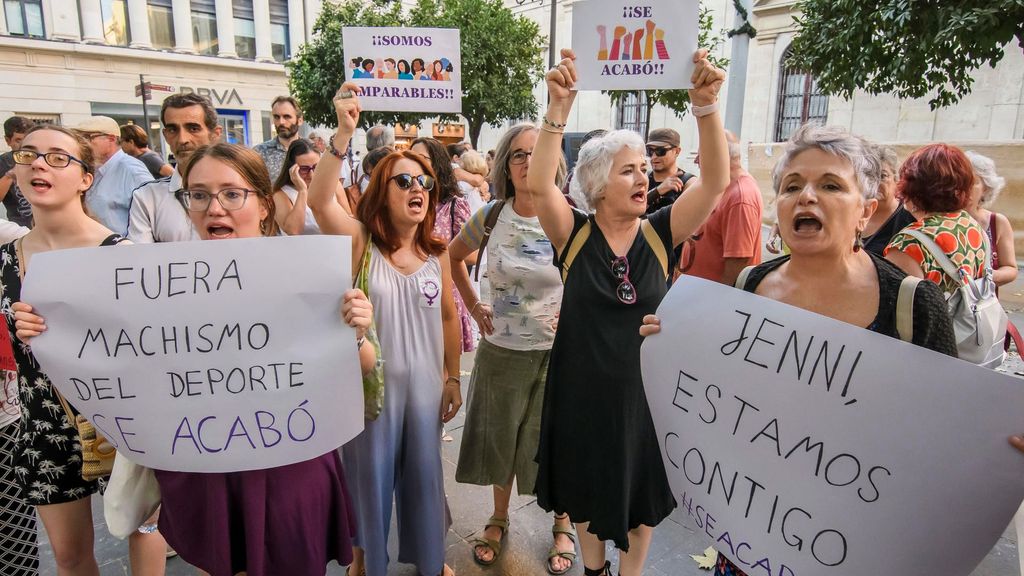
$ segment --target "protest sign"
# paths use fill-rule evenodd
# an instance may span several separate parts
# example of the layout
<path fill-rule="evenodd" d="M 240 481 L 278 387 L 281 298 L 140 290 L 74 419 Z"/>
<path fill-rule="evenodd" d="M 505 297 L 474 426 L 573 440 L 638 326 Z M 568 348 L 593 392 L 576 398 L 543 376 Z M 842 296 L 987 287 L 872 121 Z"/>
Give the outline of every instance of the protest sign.
<path fill-rule="evenodd" d="M 1024 456 L 1009 445 L 1006 438 L 1024 430 L 1024 381 L 775 301 L 698 278 L 683 276 L 658 308 L 663 333 L 646 339 L 641 352 L 644 385 L 669 480 L 682 517 L 748 574 L 780 576 L 859 576 L 885 574 L 967 576 L 998 540 L 1024 496 Z"/>
<path fill-rule="evenodd" d="M 153 469 L 196 472 L 225 472 L 270 468 L 307 460 L 334 450 L 363 429 L 362 387 L 353 330 L 340 317 L 342 295 L 351 285 L 350 237 L 300 236 L 206 242 L 167 243 L 54 251 L 35 255 L 21 296 L 46 320 L 47 330 L 31 342 L 33 352 L 55 386 L 127 458 Z"/>
<path fill-rule="evenodd" d="M 462 109 L 460 33 L 457 29 L 387 27 L 344 27 L 343 32 L 344 57 L 346 62 L 346 80 L 360 85 L 363 91 L 360 100 L 363 110 L 460 113 Z"/>
<path fill-rule="evenodd" d="M 581 90 L 614 90 L 679 89 L 692 87 L 691 78 L 694 69 L 693 56 L 698 46 L 699 0 L 649 0 L 640 2 L 593 0 L 573 3 L 572 40 L 578 75 L 577 88 Z"/>

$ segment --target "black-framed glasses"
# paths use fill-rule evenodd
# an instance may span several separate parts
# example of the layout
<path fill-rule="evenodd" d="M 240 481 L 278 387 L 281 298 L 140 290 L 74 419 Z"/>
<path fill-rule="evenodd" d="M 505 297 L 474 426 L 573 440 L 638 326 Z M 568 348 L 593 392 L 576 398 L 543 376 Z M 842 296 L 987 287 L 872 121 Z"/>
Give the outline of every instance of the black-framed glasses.
<path fill-rule="evenodd" d="M 12 156 L 16 164 L 26 165 L 30 165 L 38 158 L 42 156 L 47 165 L 56 168 L 64 168 L 68 166 L 73 162 L 77 163 L 86 168 L 86 164 L 81 160 L 67 153 L 61 152 L 51 152 L 43 153 L 28 149 L 20 149 L 13 152 Z"/>
<path fill-rule="evenodd" d="M 424 174 L 413 176 L 407 173 L 403 173 L 392 176 L 388 181 L 394 181 L 401 190 L 408 190 L 417 184 L 425 191 L 431 191 L 434 186 L 434 178 L 428 175 Z"/>
<path fill-rule="evenodd" d="M 614 259 L 611 264 L 611 268 L 613 275 L 621 281 L 616 290 L 616 295 L 620 302 L 624 304 L 634 304 L 637 299 L 636 290 L 629 277 L 629 263 L 626 256 L 621 256 Z"/>
<path fill-rule="evenodd" d="M 214 198 L 216 198 L 221 207 L 227 211 L 234 211 L 243 207 L 249 194 L 254 194 L 258 191 L 242 188 L 226 188 L 214 193 L 204 190 L 181 190 L 180 194 L 187 210 L 195 212 L 207 211 Z"/>
<path fill-rule="evenodd" d="M 532 157 L 533 152 L 531 151 L 515 150 L 510 156 L 509 160 L 509 164 L 514 165 L 521 165 L 526 163 L 528 159 Z"/>
<path fill-rule="evenodd" d="M 666 155 L 666 154 L 674 148 L 670 147 L 665 147 L 647 146 L 646 149 L 648 156 L 653 157 L 662 157 Z"/>
<path fill-rule="evenodd" d="M 307 176 L 315 171 L 317 164 L 315 163 L 311 165 L 299 165 L 298 171 L 301 176 Z"/>

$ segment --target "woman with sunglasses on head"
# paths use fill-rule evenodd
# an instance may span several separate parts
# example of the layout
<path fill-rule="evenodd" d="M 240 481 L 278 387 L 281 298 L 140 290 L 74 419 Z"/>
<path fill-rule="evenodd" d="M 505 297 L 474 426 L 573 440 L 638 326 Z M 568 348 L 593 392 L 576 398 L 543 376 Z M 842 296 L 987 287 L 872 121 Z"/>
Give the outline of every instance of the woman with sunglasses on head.
<path fill-rule="evenodd" d="M 287 235 L 319 234 L 320 230 L 312 213 L 308 206 L 308 187 L 312 179 L 314 170 L 321 156 L 310 141 L 301 138 L 294 141 L 289 145 L 281 171 L 273 185 L 274 193 L 273 198 L 276 209 L 276 223 Z"/>
<path fill-rule="evenodd" d="M 98 490 L 99 483 L 82 479 L 82 463 L 78 432 L 72 416 L 63 410 L 60 396 L 40 368 L 29 347 L 15 344 L 13 348 L 19 374 L 20 430 L 11 461 L 24 501 L 36 508 L 51 543 L 59 575 L 99 575 L 93 550 L 94 538 L 90 496 Z M 15 314 L 18 310 L 31 311 L 31 307 L 20 302 L 22 281 L 34 255 L 50 250 L 115 245 L 122 239 L 92 218 L 86 211 L 84 198 L 94 179 L 93 154 L 88 142 L 80 135 L 60 127 L 38 126 L 28 132 L 20 148 L 14 152 L 15 172 L 19 188 L 33 208 L 35 226 L 28 234 L 0 248 L 0 298 L 9 303 L 3 311 L 11 335 L 16 332 Z"/>
<path fill-rule="evenodd" d="M 345 199 L 332 193 L 342 159 L 360 117 L 359 86 L 346 82 L 334 98 L 339 128 L 317 168 L 310 189 L 310 204 L 323 233 L 351 235 L 353 274 L 365 269 L 369 292 L 377 317 L 376 329 L 384 368 L 384 405 L 375 420 L 367 419 L 363 433 L 341 448 L 356 506 L 357 528 L 355 561 L 349 569 L 350 576 L 386 576 L 388 564 L 387 544 L 393 501 L 396 505 L 400 530 L 398 561 L 415 564 L 421 576 L 453 575 L 444 560 L 450 517 L 444 490 L 439 441 L 442 423 L 452 420 L 462 404 L 459 376 L 460 326 L 454 300 L 450 266 L 446 247 L 433 233 L 437 197 L 433 172 L 427 158 L 410 151 L 393 152 L 378 163 L 371 174 L 370 184 L 352 216 Z"/>
<path fill-rule="evenodd" d="M 541 508 L 570 516 L 577 523 L 586 576 L 611 574 L 604 543 L 611 540 L 620 551 L 619 573 L 625 576 L 641 575 L 653 530 L 675 507 L 641 380 L 639 327 L 644 315 L 653 313 L 667 291 L 668 254 L 695 231 L 709 215 L 730 182 L 728 148 L 716 101 L 726 74 L 708 61 L 705 49 L 692 57 L 696 65 L 689 94 L 697 121 L 703 170 L 701 180 L 682 194 L 675 203 L 642 219 L 646 211 L 648 185 L 643 139 L 630 131 L 614 131 L 590 141 L 581 149 L 572 182 L 595 211 L 589 214 L 569 208 L 555 181 L 562 135 L 575 95 L 576 72 L 572 50 L 562 50 L 562 61 L 545 76 L 550 99 L 526 182 L 542 226 L 553 247 L 564 282 L 563 303 L 551 356 L 543 409 L 538 461 L 537 496 Z"/>
<path fill-rule="evenodd" d="M 351 561 L 351 535 L 354 523 L 343 470 L 337 450 L 303 462 L 268 469 L 226 473 L 197 473 L 154 470 L 161 494 L 160 531 L 186 562 L 213 576 L 230 576 L 242 573 L 252 576 L 272 576 L 282 574 L 322 574 L 330 560 L 345 564 Z M 277 235 L 269 177 L 259 155 L 244 147 L 231 144 L 218 144 L 197 149 L 182 172 L 183 200 L 201 240 L 220 240 Z M 375 350 L 363 337 L 371 322 L 372 306 L 359 289 L 344 293 L 341 310 L 342 319 L 356 330 L 361 369 L 368 372 L 375 363 Z M 18 337 L 26 341 L 40 333 L 45 322 L 23 303 L 17 313 Z M 95 575 L 99 572 L 69 572 Z"/>

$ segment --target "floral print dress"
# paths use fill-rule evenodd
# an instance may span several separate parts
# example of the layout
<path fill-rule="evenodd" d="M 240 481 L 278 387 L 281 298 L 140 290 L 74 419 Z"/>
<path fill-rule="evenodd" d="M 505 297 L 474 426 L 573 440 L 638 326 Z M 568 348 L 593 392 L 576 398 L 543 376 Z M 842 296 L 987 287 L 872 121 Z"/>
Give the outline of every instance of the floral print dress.
<path fill-rule="evenodd" d="M 458 235 L 470 217 L 470 207 L 466 198 L 461 196 L 454 196 L 449 200 L 437 205 L 434 234 L 448 245 L 454 237 Z M 470 313 L 467 309 L 459 292 L 455 290 L 454 295 L 461 326 L 462 352 L 469 352 L 475 349 L 472 320 Z"/>

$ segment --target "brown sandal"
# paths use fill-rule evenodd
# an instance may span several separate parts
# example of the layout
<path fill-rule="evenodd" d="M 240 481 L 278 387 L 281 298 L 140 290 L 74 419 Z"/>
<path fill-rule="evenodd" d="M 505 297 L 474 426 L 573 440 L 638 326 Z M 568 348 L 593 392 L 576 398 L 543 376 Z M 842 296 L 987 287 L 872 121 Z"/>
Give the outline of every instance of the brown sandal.
<path fill-rule="evenodd" d="M 547 570 L 551 575 L 559 576 L 571 570 L 574 565 L 577 555 L 575 549 L 577 534 L 574 526 L 571 522 L 568 527 L 561 527 L 556 524 L 552 526 L 552 534 L 553 538 L 561 534 L 567 535 L 572 542 L 574 547 L 572 551 L 559 551 L 554 543 L 549 551 L 547 561 Z M 551 561 L 559 557 L 564 558 L 570 562 L 566 568 L 560 571 L 553 570 Z M 565 516 L 561 518 L 556 517 L 557 521 L 569 517 Z"/>
<path fill-rule="evenodd" d="M 501 554 L 502 550 L 502 542 L 507 535 L 509 526 L 509 519 L 500 519 L 492 516 L 485 525 L 484 531 L 490 527 L 498 527 L 501 531 L 501 536 L 499 540 L 488 539 L 481 536 L 473 539 L 471 543 L 473 550 L 473 557 L 475 562 L 482 566 L 491 566 L 497 561 Z M 492 556 L 490 561 L 482 560 L 477 553 L 477 548 L 485 547 L 491 550 Z"/>

